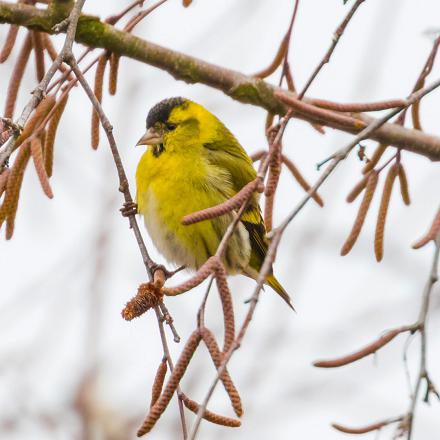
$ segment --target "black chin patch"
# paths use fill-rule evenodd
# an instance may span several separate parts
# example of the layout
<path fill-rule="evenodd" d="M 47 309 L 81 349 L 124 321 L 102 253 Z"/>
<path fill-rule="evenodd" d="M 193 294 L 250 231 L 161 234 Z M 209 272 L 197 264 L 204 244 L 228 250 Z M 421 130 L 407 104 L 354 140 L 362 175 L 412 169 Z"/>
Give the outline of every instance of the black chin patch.
<path fill-rule="evenodd" d="M 161 144 L 157 144 L 153 146 L 152 154 L 153 152 L 153 154 L 156 158 L 160 156 L 165 150 L 164 146 L 161 142 Z"/>
<path fill-rule="evenodd" d="M 146 122 L 147 129 L 153 126 L 158 122 L 166 123 L 172 110 L 177 107 L 183 104 L 187 99 L 180 97 L 173 97 L 161 101 L 153 107 L 151 109 L 148 114 Z"/>

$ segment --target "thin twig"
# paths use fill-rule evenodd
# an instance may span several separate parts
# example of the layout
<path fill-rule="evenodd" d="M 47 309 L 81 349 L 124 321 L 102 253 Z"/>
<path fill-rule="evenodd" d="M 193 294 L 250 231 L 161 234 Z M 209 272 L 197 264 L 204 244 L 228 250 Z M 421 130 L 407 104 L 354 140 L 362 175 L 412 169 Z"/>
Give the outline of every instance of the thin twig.
<path fill-rule="evenodd" d="M 250 307 L 239 332 L 231 347 L 225 354 L 222 364 L 218 369 L 217 374 L 212 383 L 202 403 L 192 430 L 189 439 L 194 440 L 197 434 L 202 418 L 203 414 L 216 387 L 234 351 L 239 347 L 242 340 L 252 319 L 264 281 L 271 268 L 281 236 L 288 225 L 302 209 L 311 197 L 335 170 L 337 166 L 361 140 L 365 139 L 370 134 L 402 110 L 402 108 L 398 108 L 391 111 L 383 117 L 374 121 L 366 127 L 346 146 L 337 151 L 332 157 L 331 162 L 314 185 L 282 223 L 279 227 L 273 230 L 270 235 L 271 241 L 267 254 L 258 276 L 256 287 L 250 301 Z M 439 79 L 426 88 L 415 93 L 405 100 L 406 108 L 436 88 L 440 86 L 440 79 Z M 291 114 L 287 114 L 280 123 L 279 130 L 275 138 L 274 143 L 279 142 Z M 265 163 L 268 164 L 268 158 L 265 158 Z"/>
<path fill-rule="evenodd" d="M 69 24 L 66 33 L 65 41 L 62 49 L 59 55 L 52 64 L 37 87 L 32 91 L 32 97 L 25 107 L 22 113 L 16 122 L 16 126 L 23 127 L 34 109 L 36 108 L 45 95 L 48 85 L 60 66 L 67 56 L 71 56 L 73 43 L 75 37 L 78 20 L 85 0 L 77 0 L 69 15 L 68 20 Z M 3 145 L 0 151 L 0 171 L 3 167 L 5 162 L 9 157 L 13 149 L 15 140 L 18 135 L 14 135 Z"/>
<path fill-rule="evenodd" d="M 332 55 L 336 47 L 348 24 L 359 7 L 365 0 L 357 0 L 353 5 L 348 13 L 342 22 L 338 27 L 335 32 L 333 36 L 331 44 L 329 48 L 324 57 L 315 69 L 306 83 L 304 87 L 300 93 L 297 99 L 302 99 L 305 95 L 307 91 L 325 64 L 329 62 Z"/>
<path fill-rule="evenodd" d="M 429 378 L 427 370 L 427 337 L 426 328 L 428 317 L 430 302 L 434 284 L 438 281 L 438 272 L 440 248 L 440 233 L 436 239 L 429 276 L 423 294 L 421 307 L 418 319 L 419 330 L 421 339 L 420 344 L 420 357 L 419 370 L 416 382 L 407 414 L 407 420 L 408 424 L 407 431 L 407 440 L 411 440 L 413 429 L 413 422 L 421 386 L 423 381 L 426 381 L 429 395 L 430 390 L 429 388 L 433 386 Z"/>
<path fill-rule="evenodd" d="M 83 27 L 76 37 L 78 42 L 96 48 L 97 44 L 93 43 L 97 26 L 101 29 L 99 43 L 105 50 L 145 63 L 149 64 L 166 71 L 175 77 L 192 83 L 197 82 L 222 91 L 236 100 L 261 107 L 275 114 L 282 115 L 286 113 L 286 107 L 278 100 L 274 98 L 274 92 L 281 89 L 266 82 L 220 66 L 208 63 L 204 61 L 157 45 L 117 29 L 106 23 L 95 18 L 90 18 L 92 25 Z M 415 130 L 411 130 L 395 124 L 386 124 L 371 136 L 375 140 L 423 155 L 433 160 L 440 160 L 440 138 Z M 0 1 L 0 19 L 13 24 L 18 24 L 32 28 L 35 22 L 35 17 L 42 18 L 41 31 L 52 32 L 47 21 L 43 19 L 47 13 L 27 4 L 25 8 L 18 8 L 16 4 Z M 372 120 L 366 114 L 358 114 L 358 118 L 369 124 Z M 299 118 L 312 122 L 316 121 L 306 116 L 300 114 Z M 353 132 L 351 128 L 337 127 L 344 131 Z M 321 125 L 333 127 L 332 123 L 323 122 Z M 96 27 L 92 21 L 96 19 Z"/>

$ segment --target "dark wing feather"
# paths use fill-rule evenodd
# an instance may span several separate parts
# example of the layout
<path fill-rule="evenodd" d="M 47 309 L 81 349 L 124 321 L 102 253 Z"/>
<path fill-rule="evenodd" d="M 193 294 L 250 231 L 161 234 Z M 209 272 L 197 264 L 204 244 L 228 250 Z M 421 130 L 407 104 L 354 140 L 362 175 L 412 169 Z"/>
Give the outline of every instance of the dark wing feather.
<path fill-rule="evenodd" d="M 252 251 L 249 263 L 250 266 L 257 271 L 259 271 L 267 254 L 268 246 L 265 227 L 258 204 L 257 206 L 250 206 L 246 212 L 244 213 L 241 221 L 248 232 Z"/>
<path fill-rule="evenodd" d="M 253 166 L 252 161 L 248 155 L 236 139 L 223 125 L 221 141 L 214 141 L 204 144 L 210 162 L 226 170 L 230 173 L 233 186 L 235 192 L 239 191 L 248 183 L 255 179 L 257 174 Z M 247 208 L 242 217 L 241 221 L 248 232 L 252 251 L 249 265 L 257 271 L 259 271 L 266 255 L 268 247 L 267 241 L 265 237 L 266 233 L 265 227 L 258 202 L 258 195 L 254 194 L 251 199 Z"/>

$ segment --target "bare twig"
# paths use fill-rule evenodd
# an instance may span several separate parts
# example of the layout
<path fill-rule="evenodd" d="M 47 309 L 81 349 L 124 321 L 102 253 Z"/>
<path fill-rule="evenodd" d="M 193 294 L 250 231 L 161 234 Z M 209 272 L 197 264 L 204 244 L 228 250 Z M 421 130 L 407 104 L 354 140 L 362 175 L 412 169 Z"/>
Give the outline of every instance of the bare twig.
<path fill-rule="evenodd" d="M 193 83 L 198 82 L 223 91 L 234 99 L 262 107 L 274 114 L 284 115 L 288 109 L 274 96 L 274 92 L 282 90 L 263 81 L 232 70 L 226 69 L 180 53 L 159 46 L 118 30 L 94 17 L 88 17 L 87 24 L 82 25 L 81 32 L 76 35 L 77 41 L 85 44 L 93 48 L 100 46 L 112 53 L 138 60 L 165 70 L 177 78 Z M 387 124 L 372 134 L 372 138 L 380 142 L 419 153 L 433 160 L 440 160 L 440 139 L 416 130 L 412 130 L 393 124 Z M 29 5 L 23 5 L 19 8 L 13 4 L 0 1 L 0 19 L 12 24 L 32 27 L 37 16 L 41 21 L 41 31 L 52 32 L 47 13 Z M 356 117 L 368 124 L 373 121 L 364 114 L 360 114 Z M 297 116 L 310 122 L 316 121 L 312 118 L 306 115 Z M 96 25 L 101 30 L 98 44 L 96 40 Z M 355 132 L 352 127 L 337 127 L 344 131 Z M 321 125 L 334 126 L 333 122 L 325 122 Z"/>
<path fill-rule="evenodd" d="M 118 149 L 117 145 L 112 132 L 113 128 L 103 110 L 102 106 L 90 87 L 73 56 L 69 56 L 66 60 L 92 103 L 93 106 L 105 131 L 117 170 L 119 179 L 119 190 L 124 194 L 125 203 L 132 204 L 133 200 L 130 192 L 126 175 Z M 147 271 L 151 281 L 153 281 L 153 272 L 152 268 L 156 266 L 151 259 L 147 250 L 138 226 L 134 213 L 128 216 L 130 227 L 133 231 Z M 162 321 L 163 316 L 158 306 L 154 307 L 158 322 L 163 349 L 168 362 L 169 367 L 173 375 L 173 363 L 169 352 Z M 179 396 L 179 408 L 183 435 L 185 440 L 187 435 L 182 399 Z"/>
<path fill-rule="evenodd" d="M 68 18 L 69 25 L 67 29 L 65 41 L 62 49 L 59 55 L 48 70 L 41 81 L 32 93 L 32 97 L 25 107 L 22 113 L 16 123 L 19 127 L 23 127 L 34 109 L 35 109 L 43 98 L 50 82 L 62 63 L 66 58 L 72 54 L 72 47 L 76 32 L 77 25 L 85 0 L 77 0 Z M 3 167 L 5 162 L 9 157 L 13 149 L 15 140 L 17 135 L 10 138 L 2 147 L 0 151 L 0 171 Z"/>
<path fill-rule="evenodd" d="M 131 32 L 136 25 L 157 8 L 167 1 L 168 0 L 159 0 L 159 1 L 152 5 L 148 8 L 143 11 L 141 11 L 132 19 L 128 22 L 124 29 L 127 32 Z"/>
<path fill-rule="evenodd" d="M 277 247 L 284 231 L 293 218 L 297 215 L 317 190 L 332 173 L 338 165 L 360 141 L 377 129 L 402 110 L 402 108 L 398 108 L 393 110 L 382 118 L 374 121 L 360 132 L 347 146 L 339 150 L 332 157 L 332 161 L 315 184 L 286 219 L 280 225 L 270 233 L 271 241 L 269 248 L 257 280 L 257 286 L 251 298 L 248 312 L 240 330 L 230 349 L 225 354 L 222 364 L 218 370 L 215 378 L 209 389 L 201 406 L 189 438 L 193 440 L 197 434 L 203 414 L 218 382 L 223 372 L 233 353 L 239 346 L 243 338 L 252 319 L 261 289 L 272 265 L 273 260 L 275 256 Z M 436 88 L 440 86 L 440 79 L 428 86 L 428 87 L 413 94 L 405 101 L 406 106 L 411 105 Z M 291 114 L 287 114 L 283 119 L 280 124 L 279 130 L 274 140 L 274 144 L 279 142 Z M 268 157 L 264 160 L 268 165 Z"/>
<path fill-rule="evenodd" d="M 406 416 L 408 424 L 407 429 L 407 440 L 412 439 L 413 422 L 422 382 L 426 380 L 427 388 L 427 395 L 435 389 L 428 375 L 427 366 L 427 335 L 426 330 L 431 296 L 434 284 L 438 281 L 438 272 L 440 248 L 440 234 L 436 237 L 435 246 L 429 276 L 423 294 L 421 307 L 417 323 L 419 327 L 421 341 L 420 342 L 420 360 L 419 369 L 413 393 L 412 393 L 410 405 Z"/>
<path fill-rule="evenodd" d="M 359 7 L 365 0 L 356 0 L 348 13 L 336 30 L 333 36 L 331 44 L 329 48 L 324 57 L 315 69 L 306 83 L 304 87 L 299 95 L 299 99 L 302 99 L 305 95 L 307 91 L 325 64 L 329 62 L 332 55 L 336 47 L 348 24 Z"/>

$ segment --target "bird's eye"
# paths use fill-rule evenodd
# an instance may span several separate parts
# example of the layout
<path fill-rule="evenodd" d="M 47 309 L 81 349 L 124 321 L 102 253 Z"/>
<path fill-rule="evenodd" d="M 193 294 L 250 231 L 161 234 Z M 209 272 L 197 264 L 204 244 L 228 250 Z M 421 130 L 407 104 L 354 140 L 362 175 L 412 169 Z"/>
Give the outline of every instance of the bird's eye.
<path fill-rule="evenodd" d="M 176 127 L 176 125 L 174 124 L 167 123 L 166 126 L 169 131 L 171 131 L 175 129 Z"/>

